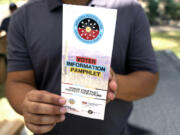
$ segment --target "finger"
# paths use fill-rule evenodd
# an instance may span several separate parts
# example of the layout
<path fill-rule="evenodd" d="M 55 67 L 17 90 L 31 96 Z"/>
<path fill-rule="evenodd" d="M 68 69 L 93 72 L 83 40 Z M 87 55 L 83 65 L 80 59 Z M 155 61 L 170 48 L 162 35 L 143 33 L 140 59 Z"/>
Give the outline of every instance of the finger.
<path fill-rule="evenodd" d="M 109 102 L 114 100 L 116 98 L 110 97 L 109 98 L 107 94 L 108 99 L 107 97 L 106 103 L 110 103 Z"/>
<path fill-rule="evenodd" d="M 24 115 L 25 120 L 28 124 L 29 123 L 40 125 L 52 125 L 56 123 L 63 122 L 65 120 L 65 116 L 63 115 L 40 115 L 29 113 L 28 113 Z"/>
<path fill-rule="evenodd" d="M 27 112 L 35 114 L 42 114 L 53 115 L 64 114 L 66 113 L 66 109 L 65 107 L 61 107 L 56 105 L 45 104 L 43 103 L 29 102 L 29 105 L 27 107 Z"/>
<path fill-rule="evenodd" d="M 30 123 L 26 123 L 26 125 L 33 133 L 37 134 L 41 134 L 46 133 L 52 130 L 55 125 L 56 124 L 50 125 L 38 125 Z"/>
<path fill-rule="evenodd" d="M 29 92 L 27 96 L 28 100 L 35 102 L 37 102 L 49 104 L 60 105 L 64 105 L 66 102 L 64 98 L 58 95 L 50 93 L 46 91 L 40 91 L 34 90 L 30 92 Z"/>
<path fill-rule="evenodd" d="M 108 91 L 107 98 L 109 100 L 114 100 L 115 98 L 115 93 L 110 91 L 109 93 Z"/>
<path fill-rule="evenodd" d="M 106 101 L 106 105 L 107 104 L 112 100 L 107 99 Z"/>
<path fill-rule="evenodd" d="M 109 81 L 113 80 L 111 79 L 113 78 L 111 73 L 110 72 Z"/>
<path fill-rule="evenodd" d="M 112 80 L 115 74 L 112 68 L 110 70 L 110 80 Z"/>
<path fill-rule="evenodd" d="M 65 115 L 61 115 L 60 118 L 61 119 L 58 119 L 56 123 L 58 123 L 62 122 L 66 119 Z"/>
<path fill-rule="evenodd" d="M 114 91 L 112 92 L 116 92 L 117 88 L 117 84 L 115 80 L 111 80 L 109 83 L 109 90 Z"/>

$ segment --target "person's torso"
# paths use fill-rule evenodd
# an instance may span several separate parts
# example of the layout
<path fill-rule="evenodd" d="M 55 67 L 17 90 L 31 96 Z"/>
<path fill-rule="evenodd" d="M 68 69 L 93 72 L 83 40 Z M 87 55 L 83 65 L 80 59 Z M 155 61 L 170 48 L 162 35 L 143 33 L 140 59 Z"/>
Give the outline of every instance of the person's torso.
<path fill-rule="evenodd" d="M 36 76 L 36 82 L 38 89 L 47 90 L 53 93 L 60 94 L 61 80 L 61 63 L 62 41 L 62 7 L 57 8 L 52 11 L 49 10 L 47 4 L 46 0 L 42 1 L 32 3 L 26 7 L 25 12 L 25 26 L 27 26 L 25 30 L 25 34 L 26 42 Z M 127 120 L 132 108 L 132 103 L 119 100 L 115 100 L 107 105 L 106 112 L 105 121 L 93 120 L 72 115 L 68 114 L 66 119 L 64 123 L 58 124 L 53 131 L 46 135 L 54 135 L 52 134 L 61 135 L 70 135 L 73 133 L 76 135 L 120 135 L 123 129 L 126 124 Z M 112 63 L 111 65 L 115 72 L 119 74 L 126 74 L 128 73 L 126 65 L 126 57 L 131 34 L 132 24 L 133 17 L 132 12 L 129 7 L 123 8 L 123 7 L 118 10 L 118 14 L 116 27 L 115 38 L 112 57 Z"/>

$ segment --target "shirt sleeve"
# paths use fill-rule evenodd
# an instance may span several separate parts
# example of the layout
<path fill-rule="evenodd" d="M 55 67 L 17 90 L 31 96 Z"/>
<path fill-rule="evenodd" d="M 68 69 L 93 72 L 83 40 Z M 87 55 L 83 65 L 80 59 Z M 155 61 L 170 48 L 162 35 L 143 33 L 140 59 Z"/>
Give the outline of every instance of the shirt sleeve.
<path fill-rule="evenodd" d="M 28 70 L 32 70 L 32 63 L 29 55 L 28 48 L 26 43 L 25 32 L 25 19 L 21 10 L 18 10 L 12 17 L 10 23 L 8 34 L 8 58 L 7 56 L 8 62 L 8 72 L 17 71 Z"/>
<path fill-rule="evenodd" d="M 1 31 L 4 30 L 7 32 L 8 31 L 8 27 L 10 18 L 8 18 L 10 17 L 6 18 L 3 20 L 1 25 L 0 28 Z"/>
<path fill-rule="evenodd" d="M 144 11 L 140 5 L 138 5 L 139 10 L 138 11 L 134 19 L 134 22 L 132 27 L 130 43 L 128 50 L 127 61 L 128 72 L 141 71 L 147 71 L 154 72 L 158 72 L 158 68 L 154 51 L 152 46 L 150 33 L 149 26 L 149 22 L 144 12 Z"/>
<path fill-rule="evenodd" d="M 0 29 L 1 31 L 6 29 L 4 27 L 5 23 L 5 19 L 4 19 L 1 24 Z"/>

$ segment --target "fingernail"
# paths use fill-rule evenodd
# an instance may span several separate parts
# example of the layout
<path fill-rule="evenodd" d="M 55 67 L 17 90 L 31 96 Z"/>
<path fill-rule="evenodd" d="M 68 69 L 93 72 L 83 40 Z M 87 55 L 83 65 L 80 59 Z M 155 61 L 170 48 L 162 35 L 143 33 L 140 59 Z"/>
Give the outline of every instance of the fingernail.
<path fill-rule="evenodd" d="M 60 107 L 60 112 L 62 113 L 66 113 L 66 108 L 62 107 L 61 109 Z"/>
<path fill-rule="evenodd" d="M 117 85 L 116 81 L 112 80 L 111 82 L 111 86 L 113 90 L 116 90 L 117 89 Z"/>
<path fill-rule="evenodd" d="M 114 94 L 113 93 L 109 93 L 109 97 L 112 101 L 114 97 Z"/>
<path fill-rule="evenodd" d="M 59 101 L 60 104 L 65 104 L 66 101 L 64 101 L 66 100 L 61 98 Z"/>
<path fill-rule="evenodd" d="M 65 119 L 65 115 L 62 115 L 61 118 L 62 121 L 66 120 Z"/>

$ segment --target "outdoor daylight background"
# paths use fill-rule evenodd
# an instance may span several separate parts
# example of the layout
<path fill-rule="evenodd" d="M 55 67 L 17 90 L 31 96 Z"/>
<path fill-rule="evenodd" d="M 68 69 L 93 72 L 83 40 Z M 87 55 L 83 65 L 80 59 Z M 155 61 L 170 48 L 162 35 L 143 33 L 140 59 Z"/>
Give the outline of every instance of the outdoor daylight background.
<path fill-rule="evenodd" d="M 156 92 L 153 96 L 134 102 L 134 109 L 129 121 L 131 129 L 139 135 L 180 135 L 180 116 L 179 118 L 180 110 L 180 0 L 139 0 L 145 11 L 149 19 L 151 26 L 151 30 L 152 42 L 156 55 L 160 73 L 160 81 Z M 20 135 L 32 134 L 31 132 L 23 128 L 23 118 L 14 112 L 10 106 L 5 96 L 5 91 L 6 67 L 4 57 L 7 53 L 1 48 L 6 48 L 7 44 L 4 40 L 6 36 L 6 32 L 2 32 L 0 36 L 0 135 L 5 135 L 2 133 L 8 132 L 7 135 L 15 134 Z M 9 16 L 9 12 L 8 8 L 10 3 L 12 2 L 16 3 L 19 7 L 28 1 L 26 0 L 0 0 L 0 25 L 3 18 Z M 9 130 L 14 131 L 14 133 L 7 131 Z"/>

